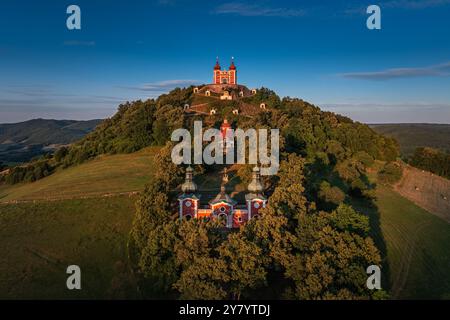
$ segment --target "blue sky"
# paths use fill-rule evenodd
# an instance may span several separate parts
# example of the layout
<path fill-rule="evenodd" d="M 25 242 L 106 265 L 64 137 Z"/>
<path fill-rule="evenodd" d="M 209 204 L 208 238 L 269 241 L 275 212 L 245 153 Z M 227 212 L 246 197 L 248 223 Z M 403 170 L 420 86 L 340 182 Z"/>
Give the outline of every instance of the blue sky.
<path fill-rule="evenodd" d="M 231 55 L 235 57 L 239 82 L 250 87 L 269 87 L 282 96 L 299 97 L 323 108 L 349 116 L 356 120 L 368 123 L 395 122 L 419 122 L 450 123 L 450 0 L 320 1 L 239 1 L 133 0 L 121 1 L 79 0 L 11 1 L 3 0 L 0 6 L 0 123 L 21 121 L 33 118 L 80 119 L 104 118 L 113 115 L 120 102 L 158 96 L 176 86 L 185 86 L 194 83 L 210 83 L 216 55 L 220 57 L 222 67 L 228 67 Z M 366 7 L 371 4 L 379 4 L 382 10 L 382 30 L 366 29 Z M 66 8 L 71 4 L 80 5 L 82 17 L 82 30 L 69 31 L 66 27 Z"/>

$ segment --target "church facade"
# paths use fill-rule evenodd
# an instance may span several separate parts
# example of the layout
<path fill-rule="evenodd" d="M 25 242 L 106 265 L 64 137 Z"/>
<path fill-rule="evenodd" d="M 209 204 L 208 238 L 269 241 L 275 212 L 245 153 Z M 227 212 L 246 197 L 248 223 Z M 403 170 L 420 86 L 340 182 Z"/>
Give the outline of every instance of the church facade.
<path fill-rule="evenodd" d="M 213 74 L 213 84 L 221 84 L 236 85 L 237 83 L 237 70 L 235 65 L 234 64 L 234 59 L 232 59 L 230 67 L 226 70 L 222 70 L 217 57 L 216 63 L 214 67 Z"/>
<path fill-rule="evenodd" d="M 248 192 L 245 196 L 245 203 L 240 204 L 231 197 L 226 191 L 225 185 L 228 179 L 226 171 L 223 172 L 222 183 L 219 193 L 207 203 L 201 203 L 201 195 L 198 191 L 197 186 L 193 180 L 193 169 L 189 166 L 186 170 L 186 174 L 185 181 L 182 186 L 182 194 L 178 196 L 179 208 L 179 216 L 180 220 L 201 219 L 208 220 L 213 219 L 217 219 L 222 222 L 223 226 L 227 228 L 237 228 L 244 224 L 251 219 L 259 217 L 261 209 L 266 207 L 267 200 L 263 193 L 263 187 L 260 178 L 260 170 L 257 166 L 253 170 L 251 183 L 248 186 Z"/>

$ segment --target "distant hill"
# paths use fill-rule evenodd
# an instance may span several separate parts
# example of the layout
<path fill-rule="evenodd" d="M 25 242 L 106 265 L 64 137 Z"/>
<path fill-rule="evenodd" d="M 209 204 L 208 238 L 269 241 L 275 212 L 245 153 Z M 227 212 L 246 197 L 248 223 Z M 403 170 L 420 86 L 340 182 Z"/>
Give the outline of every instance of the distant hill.
<path fill-rule="evenodd" d="M 377 132 L 394 138 L 399 142 L 402 155 L 406 157 L 411 156 L 417 147 L 430 147 L 443 150 L 444 151 L 450 152 L 450 124 L 371 124 L 370 127 Z"/>
<path fill-rule="evenodd" d="M 6 124 L 0 124 L 0 162 L 9 163 L 14 163 L 27 162 L 32 158 L 55 148 L 60 145 L 70 144 L 80 139 L 93 130 L 102 120 L 77 121 L 73 120 L 34 119 L 27 121 L 18 123 Z"/>
<path fill-rule="evenodd" d="M 34 119 L 28 121 L 10 124 L 0 124 L 0 143 L 21 143 L 29 145 L 36 144 L 41 144 L 45 145 L 54 144 L 68 144 L 83 137 L 85 135 L 94 129 L 101 120 L 90 120 L 86 121 L 66 120 Z"/>

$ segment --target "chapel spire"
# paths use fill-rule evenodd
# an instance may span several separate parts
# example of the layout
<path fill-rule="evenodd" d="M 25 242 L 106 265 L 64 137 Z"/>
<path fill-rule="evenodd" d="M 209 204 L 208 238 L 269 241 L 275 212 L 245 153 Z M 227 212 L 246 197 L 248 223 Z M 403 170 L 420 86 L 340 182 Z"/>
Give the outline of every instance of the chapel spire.
<path fill-rule="evenodd" d="M 197 185 L 194 183 L 193 178 L 193 170 L 191 166 L 189 166 L 186 170 L 185 182 L 182 184 L 181 188 L 184 194 L 185 193 L 194 193 L 196 190 L 197 192 Z"/>
<path fill-rule="evenodd" d="M 252 176 L 252 180 L 250 184 L 248 186 L 248 191 L 252 193 L 256 193 L 257 194 L 262 193 L 263 189 L 263 186 L 261 182 L 260 175 L 260 170 L 258 166 L 255 166 L 253 169 Z"/>

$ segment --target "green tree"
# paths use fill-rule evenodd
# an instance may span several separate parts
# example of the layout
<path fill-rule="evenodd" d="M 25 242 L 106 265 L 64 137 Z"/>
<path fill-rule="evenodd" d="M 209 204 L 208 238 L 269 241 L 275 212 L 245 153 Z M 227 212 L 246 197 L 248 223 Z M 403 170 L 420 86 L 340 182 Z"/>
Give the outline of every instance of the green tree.
<path fill-rule="evenodd" d="M 286 276 L 293 280 L 293 287 L 286 291 L 287 297 L 299 299 L 369 299 L 372 293 L 365 286 L 367 276 L 365 272 L 367 266 L 374 264 L 380 264 L 381 259 L 379 253 L 372 240 L 366 233 L 369 227 L 367 220 L 356 217 L 357 213 L 349 207 L 341 206 L 331 214 L 325 213 L 304 216 L 298 228 L 296 240 L 294 246 L 296 253 L 290 264 L 286 266 Z"/>
<path fill-rule="evenodd" d="M 335 186 L 331 186 L 328 182 L 324 181 L 320 184 L 320 189 L 318 195 L 320 199 L 326 203 L 331 204 L 338 205 L 344 201 L 345 199 L 345 193 L 339 188 Z"/>
<path fill-rule="evenodd" d="M 378 180 L 383 183 L 393 184 L 394 183 L 401 179 L 403 170 L 402 170 L 401 166 L 397 163 L 392 163 L 392 162 L 384 165 L 384 166 L 378 173 Z"/>
<path fill-rule="evenodd" d="M 239 299 L 244 291 L 249 289 L 253 289 L 264 284 L 266 279 L 266 271 L 263 265 L 264 257 L 261 256 L 262 250 L 254 243 L 244 238 L 242 233 L 237 233 L 233 234 L 230 234 L 226 241 L 218 249 L 221 259 L 226 268 L 226 273 L 227 275 L 225 284 L 228 292 L 230 292 L 233 299 Z"/>

